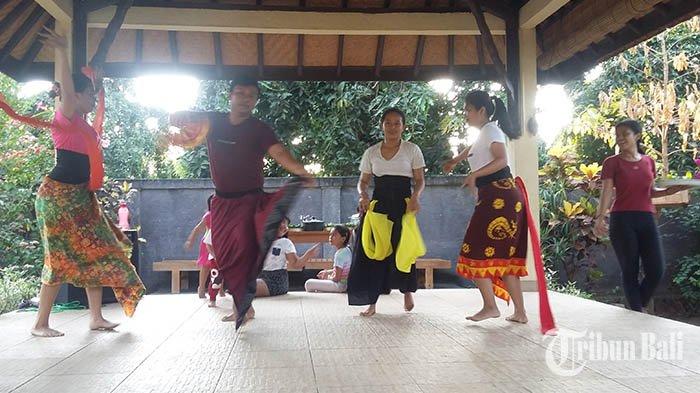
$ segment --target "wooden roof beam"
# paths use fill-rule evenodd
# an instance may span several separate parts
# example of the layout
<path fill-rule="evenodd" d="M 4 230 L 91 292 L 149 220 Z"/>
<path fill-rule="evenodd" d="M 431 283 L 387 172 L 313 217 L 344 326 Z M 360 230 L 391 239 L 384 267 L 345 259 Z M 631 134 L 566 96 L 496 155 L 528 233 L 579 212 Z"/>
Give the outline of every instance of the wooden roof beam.
<path fill-rule="evenodd" d="M 36 7 L 25 21 L 21 24 L 19 28 L 10 38 L 2 49 L 0 49 L 0 64 L 4 63 L 10 56 L 12 52 L 36 24 L 46 11 L 40 7 Z"/>
<path fill-rule="evenodd" d="M 300 77 L 303 75 L 304 61 L 304 35 L 298 35 L 297 40 L 297 73 Z"/>
<path fill-rule="evenodd" d="M 217 69 L 217 75 L 221 76 L 223 73 L 223 53 L 221 41 L 221 34 L 216 31 L 213 35 L 213 40 L 215 55 L 215 61 Z"/>
<path fill-rule="evenodd" d="M 344 35 L 339 35 L 338 38 L 338 42 L 337 63 L 336 76 L 339 77 L 342 75 L 343 66 L 344 48 Z"/>
<path fill-rule="evenodd" d="M 118 5 L 119 1 L 120 0 L 91 0 L 88 2 L 86 2 L 86 11 L 88 12 L 92 12 L 109 6 L 113 6 Z"/>
<path fill-rule="evenodd" d="M 224 2 L 180 1 L 154 0 L 135 0 L 134 7 L 155 7 L 185 9 L 243 10 L 272 11 L 297 11 L 301 5 L 275 5 L 265 4 L 260 0 L 256 0 L 255 4 L 235 4 Z M 341 0 L 340 7 L 334 6 L 306 6 L 306 11 L 315 12 L 353 12 L 367 14 L 394 12 L 398 10 L 402 12 L 425 12 L 430 6 L 423 8 L 419 6 L 403 8 L 388 8 L 384 7 L 368 8 L 359 7 L 351 5 L 349 0 Z M 514 16 L 517 11 L 517 7 L 503 0 L 477 0 L 486 12 L 503 19 Z M 450 0 L 446 6 L 434 7 L 434 10 L 444 12 L 452 11 L 469 12 L 465 8 L 456 4 L 456 0 Z M 426 0 L 432 4 L 432 0 Z M 391 0 L 383 0 L 386 2 Z"/>
<path fill-rule="evenodd" d="M 56 19 L 62 22 L 71 22 L 73 18 L 73 6 L 71 0 L 35 0 L 35 2 L 45 9 L 48 13 Z"/>
<path fill-rule="evenodd" d="M 38 39 L 35 40 L 27 51 L 24 55 L 20 62 L 20 72 L 23 73 L 26 69 L 34 60 L 43 47 L 44 45 L 43 41 Z M 55 25 L 55 20 L 52 18 L 50 18 L 45 22 L 44 27 L 51 29 L 53 29 Z"/>
<path fill-rule="evenodd" d="M 478 3 L 474 0 L 466 0 L 478 24 L 481 34 L 482 40 L 485 45 L 500 78 L 504 84 L 508 92 L 510 100 L 514 101 L 515 91 L 512 83 L 507 75 L 506 68 L 499 54 L 491 31 L 486 21 L 483 13 Z"/>
<path fill-rule="evenodd" d="M 414 60 L 414 66 L 413 73 L 415 77 L 419 74 L 420 68 L 422 61 L 425 45 L 426 37 L 421 35 L 418 39 L 418 43 Z"/>
<path fill-rule="evenodd" d="M 349 12 L 258 11 L 245 11 L 140 7 L 132 7 L 127 13 L 122 29 L 195 31 L 206 32 L 242 33 L 345 35 L 479 35 L 480 30 L 474 15 L 459 13 L 403 13 L 365 14 Z M 114 6 L 89 13 L 88 27 L 105 28 L 114 14 Z M 492 34 L 505 35 L 505 22 L 494 15 L 482 15 Z"/>
<path fill-rule="evenodd" d="M 0 31 L 4 31 L 14 23 L 15 23 L 20 16 L 32 5 L 32 0 L 23 0 L 10 11 L 0 22 Z"/>
<path fill-rule="evenodd" d="M 375 60 L 374 75 L 379 78 L 380 75 L 383 61 L 383 57 L 385 42 L 385 36 L 382 35 L 378 37 L 377 49 L 376 54 Z"/>
<path fill-rule="evenodd" d="M 133 0 L 120 0 L 115 13 L 108 26 L 99 44 L 97 49 L 90 62 L 90 65 L 94 67 L 99 67 L 103 65 L 106 59 L 109 49 L 113 43 L 122 25 L 127 12 L 133 3 Z"/>
<path fill-rule="evenodd" d="M 569 2 L 571 0 L 530 0 L 520 9 L 519 20 L 520 28 L 527 29 L 534 28 Z"/>
<path fill-rule="evenodd" d="M 179 63 L 179 51 L 177 37 L 177 31 L 168 31 L 169 45 L 172 61 L 172 62 L 176 64 Z"/>
<path fill-rule="evenodd" d="M 583 50 L 551 68 L 545 69 L 540 65 L 539 76 L 541 83 L 561 83 L 577 76 L 601 62 L 617 54 L 654 36 L 669 26 L 673 26 L 690 18 L 700 12 L 700 1 L 672 0 L 663 6 L 664 10 L 660 12 L 653 11 L 640 18 L 631 20 L 620 30 L 607 34 L 597 43 L 593 43 Z"/>

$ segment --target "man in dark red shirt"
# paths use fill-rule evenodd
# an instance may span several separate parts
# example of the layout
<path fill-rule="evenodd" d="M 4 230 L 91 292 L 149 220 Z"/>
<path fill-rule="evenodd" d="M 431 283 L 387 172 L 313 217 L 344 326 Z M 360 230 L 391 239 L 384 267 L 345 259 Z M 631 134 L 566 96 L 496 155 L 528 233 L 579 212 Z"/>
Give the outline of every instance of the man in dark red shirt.
<path fill-rule="evenodd" d="M 216 194 L 211 203 L 212 229 L 212 245 L 219 273 L 234 299 L 234 314 L 224 317 L 224 321 L 236 321 L 236 328 L 254 315 L 252 301 L 255 291 L 255 281 L 262 267 L 262 261 L 273 239 L 266 233 L 265 229 L 276 230 L 298 190 L 297 181 L 274 193 L 263 193 L 263 161 L 266 153 L 291 173 L 305 179 L 307 184 L 314 184 L 313 178 L 280 142 L 271 127 L 251 115 L 261 93 L 256 80 L 239 80 L 233 82 L 230 95 L 231 113 L 199 112 L 178 112 L 171 115 L 170 121 L 172 125 L 181 128 L 181 132 L 171 138 L 173 143 L 190 147 L 206 141 L 208 149 L 211 174 Z"/>

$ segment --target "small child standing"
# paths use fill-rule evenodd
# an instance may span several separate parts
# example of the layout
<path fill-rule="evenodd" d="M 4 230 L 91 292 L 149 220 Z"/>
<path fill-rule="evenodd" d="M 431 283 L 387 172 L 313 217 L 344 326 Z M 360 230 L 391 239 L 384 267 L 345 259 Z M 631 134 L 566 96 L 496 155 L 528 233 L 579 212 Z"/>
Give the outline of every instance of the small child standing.
<path fill-rule="evenodd" d="M 310 279 L 305 282 L 305 289 L 308 292 L 326 292 L 341 293 L 347 291 L 347 280 L 352 260 L 352 252 L 348 245 L 350 240 L 350 231 L 346 226 L 340 225 L 336 225 L 330 233 L 329 238 L 329 243 L 337 249 L 334 258 L 333 269 L 323 270 L 317 275 L 318 279 Z"/>
<path fill-rule="evenodd" d="M 199 266 L 199 279 L 198 294 L 199 298 L 204 298 L 207 290 L 207 281 L 209 277 L 211 268 L 210 255 L 202 237 L 200 242 L 199 253 L 197 261 L 197 265 Z M 187 250 L 191 250 L 196 238 L 203 235 L 211 226 L 211 219 L 210 210 L 212 195 L 207 199 L 207 210 L 198 224 L 193 229 L 184 244 L 184 248 Z"/>
<path fill-rule="evenodd" d="M 217 292 L 223 293 L 223 286 L 222 277 L 219 277 L 218 266 L 215 257 L 212 245 L 212 240 L 211 229 L 208 227 L 202 241 L 206 248 L 210 268 L 209 269 L 210 278 L 208 281 L 209 307 L 216 307 L 216 298 Z"/>

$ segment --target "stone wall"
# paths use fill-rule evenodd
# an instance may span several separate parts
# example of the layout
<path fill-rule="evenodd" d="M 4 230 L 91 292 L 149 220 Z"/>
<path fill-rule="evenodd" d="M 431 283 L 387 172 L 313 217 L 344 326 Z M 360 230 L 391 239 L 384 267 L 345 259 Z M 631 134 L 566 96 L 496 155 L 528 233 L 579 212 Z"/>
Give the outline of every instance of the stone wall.
<path fill-rule="evenodd" d="M 195 259 L 197 248 L 189 252 L 183 250 L 183 244 L 190 231 L 197 223 L 206 210 L 206 199 L 213 191 L 211 180 L 138 180 L 132 182 L 134 188 L 139 190 L 132 206 L 132 225 L 140 228 L 140 237 L 147 241 L 140 246 L 139 272 L 149 292 L 169 290 L 170 280 L 168 273 L 152 271 L 152 262 L 167 259 Z M 422 208 L 418 217 L 428 251 L 426 256 L 447 259 L 455 261 L 467 223 L 473 211 L 474 202 L 461 187 L 461 177 L 432 177 L 426 180 L 426 189 L 422 198 Z M 318 178 L 318 187 L 304 189 L 299 199 L 292 209 L 290 216 L 293 224 L 298 224 L 300 215 L 312 215 L 327 222 L 338 223 L 348 222 L 351 215 L 355 213 L 357 204 L 356 177 Z M 436 285 L 465 284 L 452 271 L 443 270 L 436 273 Z M 265 182 L 265 190 L 273 190 L 281 186 L 285 178 L 268 178 Z M 329 257 L 331 250 L 330 246 L 324 246 L 324 255 Z M 303 252 L 309 245 L 298 245 L 298 251 Z"/>

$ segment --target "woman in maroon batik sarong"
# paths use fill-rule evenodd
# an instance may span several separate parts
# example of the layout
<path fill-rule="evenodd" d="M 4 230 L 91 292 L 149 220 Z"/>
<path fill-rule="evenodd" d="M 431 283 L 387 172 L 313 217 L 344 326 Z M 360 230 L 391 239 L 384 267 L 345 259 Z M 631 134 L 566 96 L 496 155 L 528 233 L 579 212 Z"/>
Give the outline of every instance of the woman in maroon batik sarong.
<path fill-rule="evenodd" d="M 467 318 L 476 321 L 501 316 L 495 301 L 495 296 L 507 301 L 513 300 L 515 312 L 506 320 L 523 323 L 527 322 L 519 278 L 527 275 L 526 262 L 528 231 L 524 197 L 516 186 L 510 171 L 506 147 L 507 137 L 514 140 L 520 134 L 512 129 L 503 102 L 483 91 L 472 91 L 466 96 L 465 109 L 468 125 L 481 129 L 479 137 L 472 146 L 444 165 L 444 170 L 449 173 L 455 165 L 466 158 L 471 168 L 471 172 L 463 183 L 478 196 L 476 207 L 468 226 L 460 252 L 457 267 L 458 274 L 476 282 L 483 299 L 483 309 Z"/>

